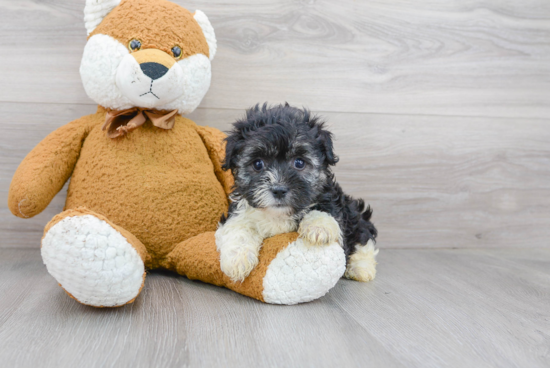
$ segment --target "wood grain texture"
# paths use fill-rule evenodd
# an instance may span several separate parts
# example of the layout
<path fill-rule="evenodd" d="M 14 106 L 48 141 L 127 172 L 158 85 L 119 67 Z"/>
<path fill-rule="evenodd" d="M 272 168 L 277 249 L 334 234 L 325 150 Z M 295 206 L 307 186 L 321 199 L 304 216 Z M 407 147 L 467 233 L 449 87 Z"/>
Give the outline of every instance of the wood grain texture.
<path fill-rule="evenodd" d="M 305 104 L 317 111 L 329 111 L 548 118 L 550 110 L 550 3 L 544 0 L 502 1 L 474 0 L 465 2 L 424 0 L 329 1 L 250 0 L 216 1 L 177 0 L 191 10 L 199 8 L 209 16 L 218 35 L 219 47 L 214 63 L 212 87 L 201 106 L 212 108 L 244 108 L 260 101 L 278 102 L 287 100 L 295 104 Z M 3 86 L 0 90 L 0 101 L 83 104 L 91 102 L 83 91 L 78 73 L 80 60 L 86 39 L 82 18 L 83 0 L 54 0 L 46 2 L 0 0 L 0 78 Z"/>
<path fill-rule="evenodd" d="M 199 8 L 210 17 L 220 44 L 214 63 L 212 86 L 200 108 L 189 116 L 199 124 L 225 129 L 251 105 L 265 101 L 304 105 L 325 115 L 337 138 L 336 149 L 341 159 L 335 171 L 346 192 L 366 199 L 375 208 L 374 221 L 380 231 L 378 279 L 368 285 L 342 279 L 328 295 L 312 303 L 290 307 L 266 305 L 226 290 L 165 273 L 150 273 L 143 292 L 134 304 L 118 309 L 96 309 L 80 305 L 68 297 L 47 273 L 38 249 L 43 226 L 64 207 L 64 189 L 41 215 L 29 220 L 16 219 L 7 208 L 7 194 L 12 175 L 23 157 L 52 130 L 97 108 L 83 90 L 78 72 L 85 41 L 82 0 L 0 0 L 0 107 L 4 125 L 0 143 L 0 366 L 19 367 L 212 367 L 216 366 L 355 367 L 550 367 L 550 145 L 550 3 L 544 0 L 392 1 L 266 0 L 174 1 L 192 9 Z"/>
<path fill-rule="evenodd" d="M 80 305 L 68 297 L 47 273 L 37 250 L 0 249 L 0 360 L 3 366 L 26 367 L 212 367 L 217 366 L 296 367 L 547 367 L 550 363 L 549 347 L 550 343 L 550 250 L 385 250 L 379 254 L 379 271 L 376 281 L 367 284 L 343 280 L 326 296 L 314 302 L 296 306 L 279 306 L 267 305 L 223 289 L 165 273 L 153 273 L 149 275 L 143 292 L 134 304 L 117 309 L 96 309 Z"/>
<path fill-rule="evenodd" d="M 487 118 L 419 116 L 323 112 L 336 137 L 335 148 L 341 159 L 335 169 L 337 179 L 348 193 L 364 199 L 374 207 L 374 221 L 380 232 L 379 246 L 390 248 L 417 247 L 443 248 L 464 247 L 549 247 L 550 226 L 550 130 L 546 120 Z M 65 188 L 43 214 L 29 220 L 15 218 L 7 208 L 7 193 L 13 173 L 20 162 L 36 143 L 57 127 L 80 116 L 94 112 L 95 107 L 88 105 L 69 105 L 0 103 L 0 107 L 8 121 L 1 137 L 0 196 L 4 198 L 0 204 L 0 247 L 38 247 L 44 225 L 63 208 Z M 200 108 L 188 117 L 202 125 L 209 125 L 227 131 L 230 123 L 244 114 L 241 110 Z"/>

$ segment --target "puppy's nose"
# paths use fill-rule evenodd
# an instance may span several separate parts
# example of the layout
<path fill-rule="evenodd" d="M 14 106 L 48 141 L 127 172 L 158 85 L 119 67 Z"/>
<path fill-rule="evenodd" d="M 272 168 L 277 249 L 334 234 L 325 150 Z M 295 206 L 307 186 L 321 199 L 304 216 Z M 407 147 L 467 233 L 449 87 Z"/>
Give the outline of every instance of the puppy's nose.
<path fill-rule="evenodd" d="M 140 67 L 144 74 L 154 80 L 161 78 L 163 76 L 167 73 L 169 69 L 163 65 L 155 62 L 148 62 L 140 64 Z"/>
<path fill-rule="evenodd" d="M 276 186 L 271 189 L 271 190 L 273 194 L 276 199 L 280 199 L 284 198 L 288 191 L 288 188 L 285 186 Z"/>

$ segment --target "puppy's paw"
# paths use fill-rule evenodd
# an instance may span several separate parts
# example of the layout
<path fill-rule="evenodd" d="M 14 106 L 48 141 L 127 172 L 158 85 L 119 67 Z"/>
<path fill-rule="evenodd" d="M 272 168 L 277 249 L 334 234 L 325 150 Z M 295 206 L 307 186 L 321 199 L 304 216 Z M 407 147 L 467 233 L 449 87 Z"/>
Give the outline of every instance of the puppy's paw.
<path fill-rule="evenodd" d="M 376 275 L 376 267 L 377 263 L 375 258 L 378 253 L 378 249 L 375 249 L 372 239 L 364 246 L 357 244 L 356 247 L 356 252 L 351 255 L 348 262 L 344 276 L 349 279 L 364 282 L 372 281 Z"/>
<path fill-rule="evenodd" d="M 222 272 L 231 278 L 232 281 L 237 282 L 242 282 L 258 264 L 258 253 L 253 249 L 242 247 L 229 249 L 221 249 L 220 254 L 220 264 Z"/>
<path fill-rule="evenodd" d="M 312 211 L 305 215 L 300 224 L 298 231 L 300 238 L 313 245 L 327 245 L 336 242 L 341 243 L 341 231 L 339 226 L 335 219 L 327 213 L 319 211 Z"/>

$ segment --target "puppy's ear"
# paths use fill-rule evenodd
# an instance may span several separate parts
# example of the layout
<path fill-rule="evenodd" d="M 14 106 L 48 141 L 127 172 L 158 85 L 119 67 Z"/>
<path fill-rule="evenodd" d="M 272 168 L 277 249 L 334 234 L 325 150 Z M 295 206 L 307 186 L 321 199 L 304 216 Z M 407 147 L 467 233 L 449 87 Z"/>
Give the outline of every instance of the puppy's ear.
<path fill-rule="evenodd" d="M 329 165 L 334 165 L 340 160 L 334 153 L 332 135 L 332 133 L 321 128 L 319 130 L 319 134 L 317 139 L 320 144 L 323 153 L 325 157 L 325 162 Z"/>
<path fill-rule="evenodd" d="M 222 167 L 223 170 L 230 170 L 236 168 L 236 159 L 238 152 L 242 147 L 244 139 L 242 133 L 238 130 L 233 130 L 230 134 L 225 140 L 226 144 L 226 153 L 224 161 Z"/>

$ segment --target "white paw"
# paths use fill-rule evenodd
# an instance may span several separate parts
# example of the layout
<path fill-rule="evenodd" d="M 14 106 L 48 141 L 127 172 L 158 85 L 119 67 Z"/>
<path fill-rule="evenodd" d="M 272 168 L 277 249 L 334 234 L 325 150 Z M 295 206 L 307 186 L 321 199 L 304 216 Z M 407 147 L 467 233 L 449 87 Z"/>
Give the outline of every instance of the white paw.
<path fill-rule="evenodd" d="M 236 282 L 240 281 L 241 282 L 245 279 L 258 264 L 258 252 L 254 250 L 243 246 L 238 248 L 226 249 L 222 248 L 220 252 L 220 264 L 222 272 L 231 278 L 232 281 Z"/>
<path fill-rule="evenodd" d="M 242 282 L 258 264 L 258 258 L 263 239 L 254 230 L 243 215 L 229 219 L 224 225 L 220 225 L 215 234 L 217 248 L 220 254 L 220 265 L 222 272 L 228 276 L 234 282 Z"/>
<path fill-rule="evenodd" d="M 344 274 L 346 261 L 343 248 L 336 242 L 326 246 L 313 247 L 301 239 L 298 239 L 277 254 L 276 258 L 269 264 L 263 282 L 263 300 L 268 303 L 289 305 L 311 301 L 319 298 L 327 293 Z"/>
<path fill-rule="evenodd" d="M 350 257 L 346 268 L 345 277 L 351 279 L 358 281 L 367 282 L 373 280 L 376 275 L 376 267 L 377 263 L 375 258 L 379 251 L 379 250 L 375 248 L 372 240 L 369 240 L 365 246 L 361 246 L 360 244 L 356 245 L 356 252 Z"/>
<path fill-rule="evenodd" d="M 337 242 L 341 243 L 341 231 L 339 226 L 335 219 L 327 213 L 319 211 L 311 211 L 305 215 L 300 224 L 298 231 L 300 237 L 310 244 L 315 245 L 326 245 Z"/>
<path fill-rule="evenodd" d="M 41 255 L 48 271 L 64 289 L 80 302 L 87 305 L 111 307 L 124 305 L 134 299 L 139 293 L 143 284 L 145 271 L 143 262 L 133 246 L 116 230 L 107 223 L 91 215 L 66 217 L 49 229 L 42 241 Z"/>

